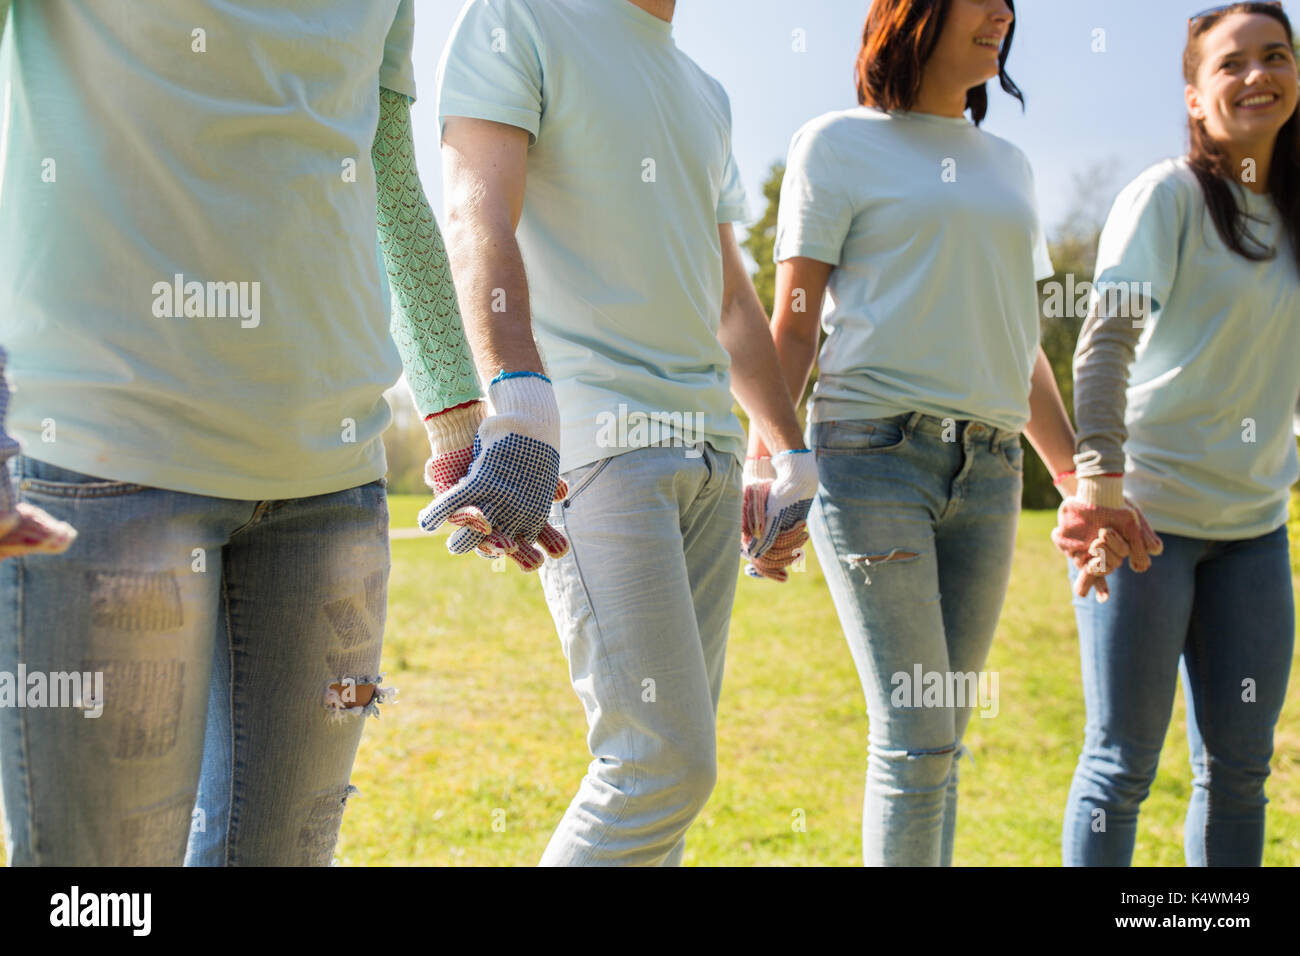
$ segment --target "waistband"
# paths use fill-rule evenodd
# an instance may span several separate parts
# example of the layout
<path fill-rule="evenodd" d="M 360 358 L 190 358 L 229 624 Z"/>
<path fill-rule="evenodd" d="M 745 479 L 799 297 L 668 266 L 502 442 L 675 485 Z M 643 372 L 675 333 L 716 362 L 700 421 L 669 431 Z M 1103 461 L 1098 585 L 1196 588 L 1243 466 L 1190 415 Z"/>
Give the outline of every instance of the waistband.
<path fill-rule="evenodd" d="M 991 450 L 996 450 L 1004 445 L 1021 440 L 1021 432 L 1000 428 L 975 420 L 936 417 L 919 412 L 910 412 L 873 420 L 897 424 L 909 439 L 917 435 L 923 435 L 951 443 L 960 441 L 964 444 L 986 443 Z M 834 425 L 835 421 L 813 423 L 812 428 Z"/>

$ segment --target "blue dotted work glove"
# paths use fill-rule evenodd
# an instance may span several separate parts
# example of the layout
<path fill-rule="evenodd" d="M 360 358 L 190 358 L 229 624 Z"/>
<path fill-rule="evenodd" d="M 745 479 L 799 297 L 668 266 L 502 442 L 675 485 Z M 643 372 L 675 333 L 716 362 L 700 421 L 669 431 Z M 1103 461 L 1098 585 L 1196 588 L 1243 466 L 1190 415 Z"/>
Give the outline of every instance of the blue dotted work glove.
<path fill-rule="evenodd" d="M 777 570 L 797 559 L 799 546 L 806 540 L 806 519 L 819 483 L 815 459 L 809 450 L 781 452 L 771 458 L 749 459 L 745 466 L 742 526 L 742 555 L 753 564 L 745 570 L 752 576 L 764 576 L 784 580 L 784 574 L 760 573 Z"/>
<path fill-rule="evenodd" d="M 535 571 L 543 562 L 543 551 L 555 559 L 567 553 L 569 543 L 559 531 L 547 524 L 551 503 L 567 495 L 567 488 L 559 477 L 559 412 L 549 378 L 530 371 L 498 374 L 489 387 L 488 396 L 492 411 L 479 425 L 473 443 L 473 456 L 467 474 L 420 512 L 419 525 L 427 532 L 433 532 L 445 522 L 458 526 L 448 539 L 448 550 L 456 555 L 476 550 L 485 557 L 509 556 L 525 571 Z"/>

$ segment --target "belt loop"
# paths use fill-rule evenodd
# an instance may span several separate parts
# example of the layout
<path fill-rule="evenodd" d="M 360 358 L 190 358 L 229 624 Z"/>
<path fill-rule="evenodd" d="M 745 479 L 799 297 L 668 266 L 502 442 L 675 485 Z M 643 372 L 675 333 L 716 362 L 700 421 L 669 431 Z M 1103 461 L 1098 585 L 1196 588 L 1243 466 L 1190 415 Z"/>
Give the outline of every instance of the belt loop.
<path fill-rule="evenodd" d="M 905 435 L 909 440 L 912 438 L 916 428 L 924 416 L 919 412 L 913 412 L 904 424 Z"/>

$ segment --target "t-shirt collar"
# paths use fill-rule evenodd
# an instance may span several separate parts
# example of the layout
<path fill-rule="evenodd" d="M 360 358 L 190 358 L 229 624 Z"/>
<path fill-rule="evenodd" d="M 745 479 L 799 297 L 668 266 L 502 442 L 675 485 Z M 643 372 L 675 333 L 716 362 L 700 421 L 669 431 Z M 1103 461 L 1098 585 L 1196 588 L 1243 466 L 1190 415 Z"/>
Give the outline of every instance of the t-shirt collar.
<path fill-rule="evenodd" d="M 634 4 L 628 0 L 602 0 L 606 5 L 620 12 L 632 22 L 638 25 L 648 33 L 652 33 L 663 40 L 672 40 L 673 24 L 657 17 Z"/>

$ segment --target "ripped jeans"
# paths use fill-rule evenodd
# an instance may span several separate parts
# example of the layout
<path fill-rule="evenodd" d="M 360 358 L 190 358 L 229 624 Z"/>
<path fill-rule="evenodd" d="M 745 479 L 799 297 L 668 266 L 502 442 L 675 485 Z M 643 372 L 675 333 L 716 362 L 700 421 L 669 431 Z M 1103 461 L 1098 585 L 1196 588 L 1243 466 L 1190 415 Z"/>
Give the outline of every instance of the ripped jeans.
<path fill-rule="evenodd" d="M 1019 434 L 980 423 L 911 413 L 883 419 L 811 423 L 808 443 L 817 455 L 820 485 L 808 527 L 863 686 L 869 721 L 867 774 L 863 818 L 863 854 L 866 865 L 951 865 L 955 830 L 959 758 L 965 729 L 975 709 L 989 717 L 997 715 L 997 677 L 983 672 L 1009 579 L 1021 498 L 1023 458 Z"/>
<path fill-rule="evenodd" d="M 23 707 L 0 705 L 0 775 L 6 848 L 11 865 L 326 865 L 333 855 L 366 712 L 375 712 L 389 564 L 387 503 L 384 480 L 330 494 L 272 502 L 220 499 L 92 477 L 19 455 L 8 464 L 21 498 L 76 526 L 79 536 L 66 554 L 9 559 L 0 564 L 0 672 L 48 675 L 49 692 L 39 704 L 30 688 Z M 53 692 L 56 674 L 93 675 L 76 694 Z"/>

